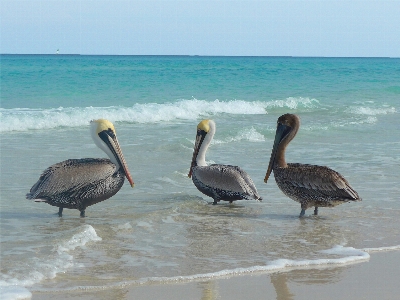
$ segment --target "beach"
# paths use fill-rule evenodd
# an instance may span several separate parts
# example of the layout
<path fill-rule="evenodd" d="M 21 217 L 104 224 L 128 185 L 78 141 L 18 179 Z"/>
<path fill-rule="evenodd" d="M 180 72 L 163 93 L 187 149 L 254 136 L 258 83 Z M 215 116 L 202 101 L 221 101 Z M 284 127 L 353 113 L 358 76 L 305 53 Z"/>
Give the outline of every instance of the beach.
<path fill-rule="evenodd" d="M 399 289 L 397 285 L 400 237 L 400 172 L 400 117 L 400 59 L 375 58 L 211 57 L 164 56 L 2 55 L 2 92 L 0 134 L 1 149 L 0 162 L 0 229 L 1 241 L 0 298 L 65 299 L 141 299 L 161 297 L 165 299 L 241 299 L 245 298 L 298 299 L 313 298 L 391 299 Z M 109 157 L 92 140 L 89 121 L 100 117 L 111 121 L 135 186 L 125 183 L 113 197 L 87 208 L 83 219 L 77 209 L 65 209 L 60 219 L 57 207 L 26 199 L 26 195 L 45 169 L 54 164 L 69 159 Z M 287 112 L 300 117 L 300 130 L 287 149 L 286 162 L 326 166 L 340 173 L 363 200 L 342 204 L 333 208 L 321 207 L 316 217 L 312 208 L 307 209 L 303 218 L 299 218 L 301 205 L 284 195 L 276 184 L 273 172 L 266 185 L 264 181 L 274 140 L 278 118 Z M 216 132 L 205 157 L 207 164 L 222 164 L 239 166 L 249 174 L 263 200 L 222 201 L 211 206 L 212 199 L 199 191 L 188 176 L 199 122 L 205 119 L 215 120 Z"/>
<path fill-rule="evenodd" d="M 256 273 L 249 275 L 239 275 L 231 277 L 188 282 L 161 284 L 148 284 L 136 286 L 125 286 L 113 289 L 97 290 L 82 290 L 59 293 L 33 293 L 32 299 L 36 300 L 59 299 L 161 299 L 169 300 L 180 299 L 234 299 L 275 299 L 280 300 L 317 298 L 322 299 L 352 299 L 356 300 L 391 299 L 396 299 L 400 290 L 398 283 L 400 272 L 398 265 L 400 258 L 400 251 L 386 251 L 372 253 L 370 258 L 366 261 L 338 267 L 326 267 L 322 266 L 316 269 L 308 268 L 272 273 Z"/>

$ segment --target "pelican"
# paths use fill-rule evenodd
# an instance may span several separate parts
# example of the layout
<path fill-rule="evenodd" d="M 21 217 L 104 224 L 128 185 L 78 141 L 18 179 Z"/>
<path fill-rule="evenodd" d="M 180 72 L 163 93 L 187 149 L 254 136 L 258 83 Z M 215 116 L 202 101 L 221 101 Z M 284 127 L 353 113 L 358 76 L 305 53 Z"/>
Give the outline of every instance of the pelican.
<path fill-rule="evenodd" d="M 286 163 L 285 158 L 285 151 L 288 144 L 295 136 L 300 126 L 300 120 L 298 116 L 293 114 L 284 114 L 278 118 L 275 138 L 269 164 L 264 181 L 266 184 L 273 169 L 275 179 L 278 186 L 285 195 L 301 204 L 301 210 L 300 217 L 303 217 L 307 208 L 315 206 L 314 215 L 318 215 L 318 207 L 332 207 L 346 202 L 362 200 L 357 193 L 343 176 L 337 172 L 325 166 L 294 163 Z"/>
<path fill-rule="evenodd" d="M 106 153 L 110 159 L 93 158 L 71 159 L 55 164 L 46 169 L 41 175 L 39 179 L 32 187 L 26 197 L 28 199 L 32 199 L 36 202 L 44 202 L 60 208 L 58 214 L 61 218 L 63 208 L 78 209 L 81 217 L 85 217 L 85 209 L 89 206 L 105 200 L 116 194 L 122 186 L 126 177 L 133 188 L 134 184 L 117 139 L 115 129 L 113 125 L 110 121 L 103 119 L 90 121 L 92 137 L 96 145 Z"/>
<path fill-rule="evenodd" d="M 217 204 L 221 200 L 228 201 L 231 203 L 236 200 L 248 200 L 255 199 L 261 201 L 262 199 L 259 195 L 255 186 L 252 180 L 246 172 L 237 166 L 214 164 L 207 166 L 205 159 L 205 154 L 212 140 L 216 130 L 216 126 L 214 120 L 203 120 L 198 124 L 196 137 L 191 165 L 188 177 L 192 177 L 193 182 L 199 191 L 214 199 L 213 205 Z"/>

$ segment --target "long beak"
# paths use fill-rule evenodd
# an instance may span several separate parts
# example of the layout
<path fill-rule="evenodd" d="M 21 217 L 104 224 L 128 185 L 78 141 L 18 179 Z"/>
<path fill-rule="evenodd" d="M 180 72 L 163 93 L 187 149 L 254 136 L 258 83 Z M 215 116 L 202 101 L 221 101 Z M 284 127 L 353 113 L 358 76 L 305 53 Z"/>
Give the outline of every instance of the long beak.
<path fill-rule="evenodd" d="M 134 183 L 130 173 L 128 169 L 127 164 L 124 158 L 123 154 L 116 136 L 112 134 L 112 136 L 107 134 L 107 141 L 106 143 L 114 155 L 119 164 L 123 167 L 125 175 L 130 184 L 132 188 L 134 187 Z"/>
<path fill-rule="evenodd" d="M 278 123 L 274 142 L 268 167 L 264 180 L 265 183 L 267 183 L 269 177 L 272 171 L 274 164 L 279 144 L 287 135 L 290 131 L 291 127 L 285 125 L 280 123 Z"/>
<path fill-rule="evenodd" d="M 203 132 L 202 131 L 198 131 L 195 142 L 193 154 L 191 164 L 190 170 L 188 176 L 191 179 L 193 167 L 196 166 L 196 161 L 199 150 L 200 147 L 203 141 L 205 135 L 201 133 Z"/>

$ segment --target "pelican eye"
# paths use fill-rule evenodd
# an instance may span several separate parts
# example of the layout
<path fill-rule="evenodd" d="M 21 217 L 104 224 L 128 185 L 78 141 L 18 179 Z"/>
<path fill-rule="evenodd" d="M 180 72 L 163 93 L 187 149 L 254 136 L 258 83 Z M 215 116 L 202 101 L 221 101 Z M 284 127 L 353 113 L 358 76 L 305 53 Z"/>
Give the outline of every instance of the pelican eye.
<path fill-rule="evenodd" d="M 207 133 L 207 132 L 201 129 L 198 129 L 197 131 L 197 135 L 200 135 L 204 137 Z"/>
<path fill-rule="evenodd" d="M 115 138 L 115 135 L 114 131 L 110 128 L 108 128 L 107 133 L 110 137 Z"/>

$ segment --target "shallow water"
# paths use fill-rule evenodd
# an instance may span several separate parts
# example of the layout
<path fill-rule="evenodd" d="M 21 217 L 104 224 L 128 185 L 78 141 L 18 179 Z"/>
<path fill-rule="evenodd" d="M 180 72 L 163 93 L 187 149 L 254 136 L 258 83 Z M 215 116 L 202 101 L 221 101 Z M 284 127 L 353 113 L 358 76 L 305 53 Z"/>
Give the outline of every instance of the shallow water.
<path fill-rule="evenodd" d="M 279 263 L 282 258 L 298 264 L 326 264 L 325 259 L 337 259 L 336 264 L 365 258 L 365 249 L 400 245 L 399 164 L 400 130 L 400 59 L 294 59 L 243 58 L 133 57 L 63 57 L 66 68 L 55 70 L 54 56 L 2 56 L 1 149 L 1 268 L 0 287 L 15 298 L 18 292 L 68 290 L 97 286 L 104 288 L 126 284 L 138 284 L 152 281 L 159 282 L 245 272 L 267 266 L 289 267 Z M 84 220 L 76 210 L 65 210 L 62 218 L 57 217 L 55 207 L 26 200 L 25 195 L 44 169 L 52 164 L 69 158 L 106 157 L 94 144 L 89 133 L 88 121 L 102 116 L 114 122 L 121 147 L 135 183 L 134 190 L 127 184 L 112 198 L 88 208 Z M 321 208 L 318 216 L 307 210 L 305 219 L 299 219 L 300 205 L 284 196 L 271 178 L 267 185 L 263 182 L 274 137 L 277 117 L 286 112 L 299 114 L 302 122 L 300 131 L 287 149 L 287 161 L 326 165 L 343 174 L 362 198 L 362 202 L 344 204 L 334 208 Z M 206 157 L 208 162 L 239 165 L 249 173 L 263 198 L 262 202 L 240 201 L 210 205 L 211 200 L 199 192 L 187 176 L 198 122 L 204 118 L 213 118 L 217 125 L 217 132 Z M 47 83 L 36 80 L 40 65 Z M 108 98 L 116 91 L 122 93 L 125 81 L 125 97 Z M 57 85 L 49 79 L 58 75 Z M 76 89 L 74 96 L 67 94 L 72 89 Z M 133 79 L 137 84 L 133 87 L 128 85 Z"/>

